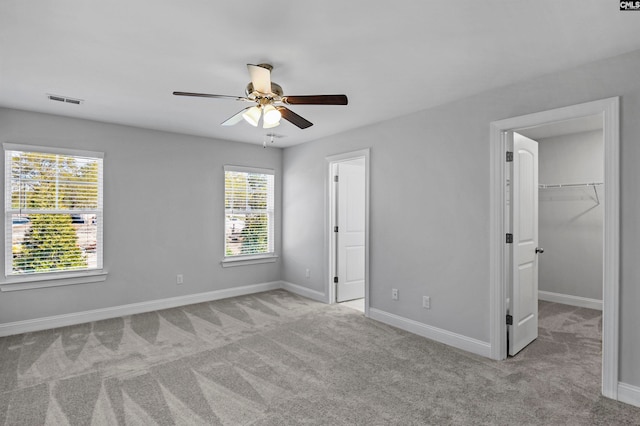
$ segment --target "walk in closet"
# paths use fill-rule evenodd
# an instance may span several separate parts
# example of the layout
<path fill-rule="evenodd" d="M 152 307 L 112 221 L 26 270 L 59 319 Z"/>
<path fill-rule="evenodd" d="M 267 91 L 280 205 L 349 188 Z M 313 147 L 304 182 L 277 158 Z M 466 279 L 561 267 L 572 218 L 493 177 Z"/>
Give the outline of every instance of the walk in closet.
<path fill-rule="evenodd" d="M 539 143 L 539 245 L 544 248 L 544 254 L 539 259 L 539 299 L 599 308 L 602 299 L 603 203 L 605 187 L 603 180 L 603 146 L 602 129 L 575 133 L 536 139 Z"/>

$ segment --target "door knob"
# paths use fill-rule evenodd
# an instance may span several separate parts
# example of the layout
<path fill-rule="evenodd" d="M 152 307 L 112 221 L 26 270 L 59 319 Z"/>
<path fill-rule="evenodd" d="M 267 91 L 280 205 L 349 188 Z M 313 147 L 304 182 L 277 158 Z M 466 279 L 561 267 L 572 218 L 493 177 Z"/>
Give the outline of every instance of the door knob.
<path fill-rule="evenodd" d="M 538 246 L 535 250 L 535 253 L 540 254 L 544 253 L 544 249 L 539 247 Z"/>

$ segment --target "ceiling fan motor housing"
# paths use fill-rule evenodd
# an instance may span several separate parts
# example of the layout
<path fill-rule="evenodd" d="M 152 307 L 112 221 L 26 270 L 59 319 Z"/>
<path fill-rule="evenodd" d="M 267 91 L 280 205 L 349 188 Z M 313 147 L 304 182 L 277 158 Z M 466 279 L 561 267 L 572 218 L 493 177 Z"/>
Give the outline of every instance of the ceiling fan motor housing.
<path fill-rule="evenodd" d="M 271 97 L 282 97 L 283 93 L 282 87 L 278 83 L 271 82 L 271 93 L 261 93 L 254 90 L 253 82 L 249 82 L 246 87 L 245 92 L 246 96 L 263 97 L 266 95 L 271 95 Z"/>

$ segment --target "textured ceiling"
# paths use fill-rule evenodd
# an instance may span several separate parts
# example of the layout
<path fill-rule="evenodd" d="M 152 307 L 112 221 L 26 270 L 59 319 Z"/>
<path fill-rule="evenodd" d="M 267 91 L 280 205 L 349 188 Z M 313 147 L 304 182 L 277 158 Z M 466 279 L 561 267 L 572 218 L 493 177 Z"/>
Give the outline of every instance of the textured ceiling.
<path fill-rule="evenodd" d="M 176 97 L 171 91 L 189 91 L 241 96 L 249 79 L 245 64 L 273 63 L 272 79 L 290 95 L 346 93 L 349 97 L 349 106 L 291 106 L 292 110 L 315 124 L 303 131 L 286 122 L 273 131 L 285 137 L 276 140 L 276 146 L 290 146 L 455 100 L 476 93 L 640 48 L 640 13 L 618 11 L 618 2 L 598 0 L 546 0 L 528 1 L 486 0 L 373 2 L 361 0 L 295 1 L 273 0 L 220 1 L 204 0 L 163 1 L 29 0 L 1 0 L 0 5 L 0 106 L 57 114 L 215 138 L 261 144 L 267 131 L 242 122 L 231 128 L 219 124 L 245 106 L 241 101 Z M 47 92 L 85 100 L 81 106 L 47 100 Z"/>

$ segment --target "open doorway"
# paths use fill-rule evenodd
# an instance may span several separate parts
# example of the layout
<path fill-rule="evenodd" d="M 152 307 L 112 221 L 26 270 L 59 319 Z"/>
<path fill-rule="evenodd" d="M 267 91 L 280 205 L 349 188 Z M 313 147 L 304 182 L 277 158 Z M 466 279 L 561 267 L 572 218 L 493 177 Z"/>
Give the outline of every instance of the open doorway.
<path fill-rule="evenodd" d="M 539 162 L 539 202 L 538 206 L 539 244 L 544 251 L 539 257 L 539 283 L 538 296 L 539 300 L 598 310 L 602 310 L 603 245 L 604 221 L 603 203 L 606 187 L 604 180 L 604 153 L 602 119 L 600 114 L 531 128 L 518 130 L 520 134 L 538 142 Z"/>
<path fill-rule="evenodd" d="M 594 115 L 522 129 L 515 129 L 509 140 L 513 154 L 510 164 L 505 218 L 512 240 L 508 257 L 511 283 L 507 286 L 508 312 L 508 354 L 513 357 L 538 338 L 540 329 L 543 339 L 553 342 L 554 338 L 572 339 L 572 343 L 589 342 L 591 346 L 600 347 L 600 326 L 603 288 L 603 204 L 599 201 L 605 197 L 603 136 L 601 115 Z M 566 313 L 562 320 L 559 316 L 561 311 Z"/>
<path fill-rule="evenodd" d="M 571 356 L 585 355 L 583 359 L 601 371 L 600 359 L 588 360 L 588 354 L 599 353 L 601 342 L 601 327 L 603 260 L 603 206 L 600 200 L 605 194 L 602 116 L 594 115 L 514 131 L 514 146 L 511 170 L 520 172 L 510 182 L 511 197 L 507 201 L 507 221 L 512 220 L 513 246 L 508 261 L 518 260 L 518 265 L 512 265 L 511 283 L 508 287 L 508 315 L 512 316 L 508 328 L 508 354 L 515 357 L 520 351 L 527 352 L 539 350 L 543 346 L 570 343 L 562 347 L 576 350 Z M 525 163 L 535 158 L 535 182 L 528 184 Z M 537 339 L 542 339 L 532 349 L 527 346 Z M 532 185 L 531 189 L 524 188 L 527 184 Z M 534 246 L 527 248 L 528 243 Z"/>
<path fill-rule="evenodd" d="M 509 221 L 509 210 L 507 206 L 509 190 L 506 184 L 509 173 L 508 162 L 509 135 L 516 131 L 524 131 L 554 123 L 594 116 L 598 116 L 602 124 L 603 158 L 603 180 L 606 190 L 600 199 L 604 218 L 602 234 L 603 240 L 600 256 L 602 263 L 602 394 L 617 400 L 618 360 L 619 225 L 619 98 L 606 99 L 509 119 L 491 123 L 491 167 L 492 175 L 491 198 L 492 219 L 491 228 L 491 350 L 493 359 L 505 359 L 507 355 L 507 322 L 517 320 L 508 316 L 508 310 L 514 306 L 510 298 L 511 282 L 513 275 L 512 265 L 516 264 L 508 259 L 513 255 L 508 234 L 513 225 Z M 536 287 L 536 311 L 537 315 L 537 291 Z"/>
<path fill-rule="evenodd" d="M 368 163 L 369 149 L 355 152 L 328 157 L 329 181 L 328 191 L 329 221 L 328 231 L 329 251 L 329 303 L 343 303 L 368 315 L 368 209 L 369 198 L 368 193 L 369 183 Z"/>

